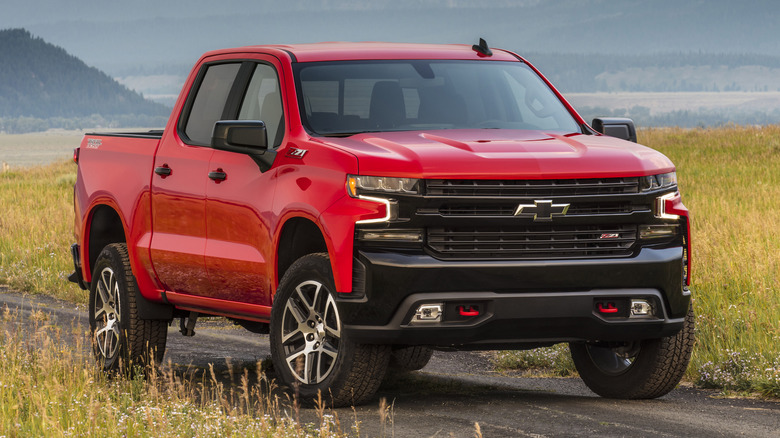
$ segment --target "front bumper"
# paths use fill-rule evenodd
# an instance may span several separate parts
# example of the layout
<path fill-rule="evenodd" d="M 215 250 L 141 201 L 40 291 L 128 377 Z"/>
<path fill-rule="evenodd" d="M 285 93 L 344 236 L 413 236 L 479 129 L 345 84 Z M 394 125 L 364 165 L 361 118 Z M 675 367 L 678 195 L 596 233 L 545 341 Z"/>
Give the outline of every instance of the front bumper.
<path fill-rule="evenodd" d="M 633 258 L 617 259 L 543 261 L 440 261 L 426 254 L 360 251 L 358 260 L 365 269 L 365 293 L 342 294 L 338 300 L 344 332 L 359 343 L 413 344 L 472 349 L 533 345 L 572 341 L 625 341 L 671 336 L 681 329 L 690 301 L 690 294 L 682 282 L 682 247 L 658 249 L 644 248 Z M 595 305 L 606 300 L 630 303 L 633 298 L 652 302 L 655 316 L 638 318 L 600 313 Z M 420 304 L 442 304 L 444 314 L 440 322 L 417 324 L 410 322 Z M 458 311 L 459 307 L 480 309 L 477 316 L 461 316 Z"/>

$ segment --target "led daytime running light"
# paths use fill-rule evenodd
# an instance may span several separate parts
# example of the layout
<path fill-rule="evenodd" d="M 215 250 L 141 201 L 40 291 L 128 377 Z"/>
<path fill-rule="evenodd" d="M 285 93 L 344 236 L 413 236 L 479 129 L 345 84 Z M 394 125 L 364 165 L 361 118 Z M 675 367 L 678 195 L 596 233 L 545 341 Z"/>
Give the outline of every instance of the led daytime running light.
<path fill-rule="evenodd" d="M 642 191 L 648 191 L 672 187 L 677 185 L 676 171 L 662 174 L 646 176 L 640 178 L 640 187 Z"/>
<path fill-rule="evenodd" d="M 417 187 L 419 179 L 409 178 L 381 177 L 382 176 L 363 176 L 349 175 L 347 179 L 347 188 L 348 194 L 352 197 L 359 197 L 362 192 L 379 193 L 416 194 L 418 191 Z"/>

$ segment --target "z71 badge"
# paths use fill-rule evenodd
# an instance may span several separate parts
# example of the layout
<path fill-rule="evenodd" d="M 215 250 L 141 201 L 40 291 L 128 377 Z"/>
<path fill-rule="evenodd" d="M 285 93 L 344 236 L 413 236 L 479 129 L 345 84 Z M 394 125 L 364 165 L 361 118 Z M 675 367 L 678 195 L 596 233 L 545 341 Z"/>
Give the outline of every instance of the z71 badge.
<path fill-rule="evenodd" d="M 302 159 L 307 152 L 307 150 L 295 148 L 289 148 L 286 154 L 286 157 Z"/>

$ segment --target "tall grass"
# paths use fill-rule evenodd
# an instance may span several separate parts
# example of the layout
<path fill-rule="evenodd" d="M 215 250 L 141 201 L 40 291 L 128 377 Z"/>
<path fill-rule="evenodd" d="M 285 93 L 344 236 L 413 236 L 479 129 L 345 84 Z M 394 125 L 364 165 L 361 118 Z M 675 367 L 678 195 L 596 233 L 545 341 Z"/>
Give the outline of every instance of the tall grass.
<path fill-rule="evenodd" d="M 692 288 L 697 316 L 697 343 L 688 376 L 705 386 L 741 391 L 755 391 L 780 397 L 780 262 L 780 126 L 764 127 L 728 127 L 704 130 L 660 129 L 640 132 L 640 141 L 666 154 L 677 166 L 679 183 L 685 204 L 693 213 L 693 247 Z"/>
<path fill-rule="evenodd" d="M 693 214 L 693 252 L 692 287 L 697 317 L 697 342 L 687 378 L 701 385 L 736 391 L 750 391 L 780 397 L 780 218 L 780 126 L 763 127 L 728 127 L 712 129 L 656 129 L 639 131 L 639 141 L 664 153 L 676 163 L 683 200 Z M 46 294 L 81 303 L 86 302 L 86 295 L 64 279 L 73 270 L 68 249 L 73 240 L 72 184 L 75 178 L 75 165 L 69 161 L 48 166 L 0 173 L 0 280 L 18 290 Z M 503 354 L 502 366 L 552 366 L 558 376 L 572 369 L 559 347 L 549 351 Z"/>
<path fill-rule="evenodd" d="M 52 165 L 29 168 L 13 168 L 9 171 L 0 173 L 0 283 L 6 283 L 15 290 L 48 294 L 74 302 L 86 303 L 86 295 L 75 285 L 67 281 L 67 276 L 74 270 L 69 248 L 74 241 L 73 187 L 76 177 L 76 165 L 71 161 L 63 161 Z"/>
<path fill-rule="evenodd" d="M 131 379 L 113 378 L 100 371 L 86 352 L 89 348 L 83 330 L 75 329 L 75 333 L 45 324 L 46 315 L 40 311 L 30 330 L 21 329 L 21 316 L 5 309 L 1 317 L 0 328 L 0 436 L 64 436 L 87 437 L 110 435 L 129 437 L 149 437 L 172 436 L 205 437 L 245 436 L 258 437 L 338 437 L 360 431 L 346 421 L 343 432 L 337 413 L 322 406 L 312 414 L 313 421 L 308 423 L 296 419 L 287 397 L 275 395 L 274 383 L 266 378 L 259 366 L 253 372 L 237 367 L 228 368 L 230 375 L 227 381 L 212 368 L 196 374 L 167 367 L 152 369 L 145 375 L 140 373 Z"/>

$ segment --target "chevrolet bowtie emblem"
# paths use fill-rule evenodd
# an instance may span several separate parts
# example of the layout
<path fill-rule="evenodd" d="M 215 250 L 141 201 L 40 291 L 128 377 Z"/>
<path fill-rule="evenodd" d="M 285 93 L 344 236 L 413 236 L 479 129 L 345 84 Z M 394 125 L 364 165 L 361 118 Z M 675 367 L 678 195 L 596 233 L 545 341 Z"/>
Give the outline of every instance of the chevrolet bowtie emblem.
<path fill-rule="evenodd" d="M 527 217 L 533 214 L 533 221 L 552 221 L 553 215 L 565 216 L 571 204 L 553 204 L 553 200 L 535 200 L 533 205 L 527 204 L 522 204 L 518 206 L 513 216 L 523 216 Z"/>

